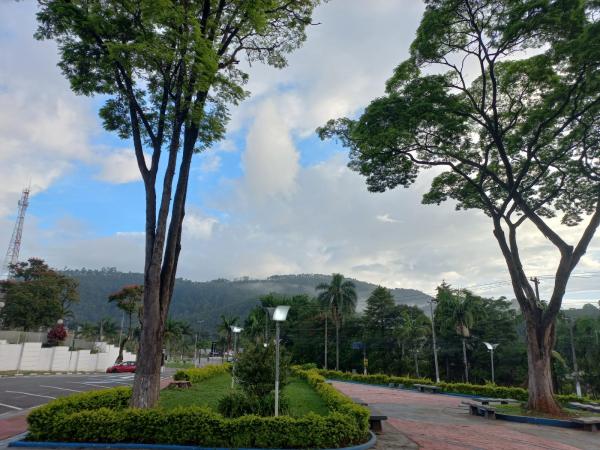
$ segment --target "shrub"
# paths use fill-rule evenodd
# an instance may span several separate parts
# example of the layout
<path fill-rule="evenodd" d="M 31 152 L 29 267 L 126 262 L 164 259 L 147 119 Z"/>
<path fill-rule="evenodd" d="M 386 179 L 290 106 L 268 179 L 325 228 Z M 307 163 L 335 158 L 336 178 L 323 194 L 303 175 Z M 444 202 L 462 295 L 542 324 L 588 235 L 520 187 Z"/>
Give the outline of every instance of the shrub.
<path fill-rule="evenodd" d="M 230 418 L 235 418 L 253 414 L 265 417 L 273 416 L 274 412 L 274 406 L 275 400 L 273 392 L 261 397 L 256 396 L 240 391 L 234 391 L 219 400 L 218 407 L 218 411 L 224 416 Z M 280 394 L 279 399 L 279 410 L 280 414 L 285 415 L 289 412 L 289 402 L 287 398 Z"/>
<path fill-rule="evenodd" d="M 275 345 L 270 345 L 266 346 L 254 344 L 249 344 L 238 357 L 235 364 L 235 377 L 237 382 L 244 392 L 250 396 L 261 397 L 268 395 L 274 390 L 275 376 Z M 289 358 L 282 350 L 280 361 L 280 372 L 279 383 L 282 389 L 287 383 L 289 368 Z"/>
<path fill-rule="evenodd" d="M 200 382 L 213 377 L 219 374 L 225 373 L 231 370 L 231 364 L 223 364 L 221 365 L 210 365 L 200 368 L 195 368 L 180 370 L 177 371 L 174 376 L 173 379 L 177 381 L 181 381 L 186 380 L 195 383 Z"/>

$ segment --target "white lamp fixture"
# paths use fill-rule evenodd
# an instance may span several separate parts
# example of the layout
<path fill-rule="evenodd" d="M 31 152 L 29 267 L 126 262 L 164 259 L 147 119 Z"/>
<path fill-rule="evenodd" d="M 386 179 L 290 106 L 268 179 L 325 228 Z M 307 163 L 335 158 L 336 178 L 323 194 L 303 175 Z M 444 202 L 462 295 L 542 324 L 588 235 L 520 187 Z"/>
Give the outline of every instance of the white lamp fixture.
<path fill-rule="evenodd" d="M 64 320 L 62 319 L 58 319 L 57 322 L 58 325 L 62 325 L 64 322 Z"/>
<path fill-rule="evenodd" d="M 491 358 L 491 363 L 492 381 L 493 385 L 495 383 L 494 366 L 494 360 L 493 353 L 499 344 L 492 344 L 487 342 L 483 342 L 486 347 L 490 352 Z"/>
<path fill-rule="evenodd" d="M 280 339 L 280 323 L 286 320 L 290 307 L 289 305 L 282 305 L 275 307 L 273 312 L 269 311 L 271 315 L 272 320 L 276 321 L 276 363 L 275 386 L 275 417 L 279 416 L 278 415 L 279 399 L 279 377 L 280 353 L 279 349 Z"/>

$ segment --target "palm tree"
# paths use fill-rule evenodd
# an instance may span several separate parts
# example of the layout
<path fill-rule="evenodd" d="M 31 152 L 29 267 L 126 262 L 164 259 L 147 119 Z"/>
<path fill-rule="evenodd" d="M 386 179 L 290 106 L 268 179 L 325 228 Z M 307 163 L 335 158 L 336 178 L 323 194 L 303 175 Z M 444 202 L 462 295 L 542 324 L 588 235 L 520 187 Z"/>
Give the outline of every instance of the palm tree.
<path fill-rule="evenodd" d="M 116 362 L 121 362 L 123 359 L 123 353 L 125 345 L 133 336 L 134 328 L 132 322 L 133 315 L 140 312 L 140 305 L 142 304 L 143 286 L 139 285 L 134 285 L 130 286 L 126 286 L 119 291 L 109 296 L 109 302 L 116 302 L 118 308 L 122 310 L 128 317 L 128 330 L 126 335 L 122 337 L 119 343 L 119 353 Z"/>
<path fill-rule="evenodd" d="M 221 315 L 221 323 L 219 324 L 218 331 L 226 338 L 227 348 L 227 352 L 231 352 L 231 345 L 233 338 L 233 332 L 231 327 L 238 324 L 239 317 L 232 317 L 234 316 L 226 317 L 225 315 Z"/>
<path fill-rule="evenodd" d="M 328 305 L 331 312 L 331 316 L 336 329 L 336 370 L 339 370 L 339 331 L 343 319 L 354 312 L 356 307 L 357 297 L 354 283 L 348 280 L 344 280 L 343 275 L 337 273 L 332 275 L 332 279 L 330 284 L 322 283 L 315 288 L 320 292 L 317 299 L 324 305 Z"/>
<path fill-rule="evenodd" d="M 465 373 L 465 382 L 469 382 L 468 362 L 466 348 L 466 340 L 470 335 L 470 331 L 474 322 L 474 313 L 477 308 L 477 297 L 473 296 L 469 291 L 452 289 L 444 283 L 438 289 L 438 308 L 441 307 L 447 310 L 447 316 L 449 321 L 449 325 L 455 329 L 457 334 L 462 337 L 463 361 Z"/>
<path fill-rule="evenodd" d="M 418 362 L 418 355 L 425 342 L 430 330 L 429 324 L 423 320 L 424 316 L 417 316 L 409 312 L 409 310 L 404 310 L 402 313 L 402 324 L 398 331 L 398 336 L 412 351 L 414 359 L 416 377 L 420 378 Z"/>

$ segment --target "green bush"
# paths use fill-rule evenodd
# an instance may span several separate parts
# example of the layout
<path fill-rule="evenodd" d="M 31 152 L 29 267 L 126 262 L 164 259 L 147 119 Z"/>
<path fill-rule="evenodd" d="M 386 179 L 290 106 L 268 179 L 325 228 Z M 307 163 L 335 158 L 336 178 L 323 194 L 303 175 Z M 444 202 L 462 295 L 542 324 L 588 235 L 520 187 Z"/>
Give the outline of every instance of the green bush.
<path fill-rule="evenodd" d="M 211 378 L 219 374 L 225 373 L 231 370 L 231 364 L 223 364 L 221 365 L 208 365 L 204 367 L 200 368 L 194 368 L 179 370 L 175 373 L 173 379 L 177 381 L 182 381 L 186 380 L 195 383 Z"/>
<path fill-rule="evenodd" d="M 256 396 L 240 391 L 234 391 L 219 400 L 218 407 L 218 411 L 224 416 L 230 418 L 235 418 L 253 414 L 265 417 L 269 417 L 274 415 L 274 408 L 275 400 L 273 392 L 261 397 Z M 282 415 L 287 415 L 289 411 L 289 402 L 286 396 L 280 394 L 279 399 L 279 413 Z"/>
<path fill-rule="evenodd" d="M 227 418 L 205 407 L 191 407 L 171 409 L 132 409 L 127 406 L 131 396 L 131 388 L 117 388 L 81 394 L 55 400 L 34 410 L 29 416 L 29 440 L 75 442 L 102 442 L 109 443 L 126 442 L 148 444 L 153 443 L 228 448 L 242 447 L 269 448 L 333 448 L 355 445 L 365 441 L 368 436 L 369 410 L 358 405 L 326 383 L 324 378 L 317 371 L 294 368 L 294 374 L 308 381 L 324 400 L 332 412 L 326 416 L 320 416 L 312 413 L 300 418 L 286 416 L 274 417 L 260 417 L 256 415 L 247 415 L 236 418 Z M 209 366 L 201 369 L 190 369 L 178 372 L 178 379 L 196 382 L 226 371 L 227 367 Z"/>
<path fill-rule="evenodd" d="M 482 385 L 478 385 L 467 383 L 453 383 L 442 382 L 434 384 L 441 388 L 444 392 L 496 398 L 510 398 L 521 401 L 528 401 L 528 391 L 520 387 L 507 387 L 490 384 Z M 370 384 L 385 385 L 392 383 L 402 384 L 406 387 L 411 387 L 417 384 L 432 384 L 432 380 L 424 378 L 420 379 L 406 377 L 390 376 L 383 374 L 362 375 L 330 370 L 317 370 L 317 372 L 330 379 L 359 382 Z M 573 394 L 568 395 L 556 395 L 555 397 L 559 403 L 564 404 L 573 401 L 592 400 L 587 397 L 578 397 Z"/>
<path fill-rule="evenodd" d="M 266 346 L 254 344 L 250 344 L 245 347 L 243 352 L 239 355 L 235 363 L 235 375 L 236 381 L 243 391 L 252 397 L 262 397 L 268 395 L 274 390 L 275 378 L 275 345 L 270 345 Z M 289 368 L 289 358 L 284 351 L 281 351 L 279 384 L 282 389 L 287 383 Z"/>

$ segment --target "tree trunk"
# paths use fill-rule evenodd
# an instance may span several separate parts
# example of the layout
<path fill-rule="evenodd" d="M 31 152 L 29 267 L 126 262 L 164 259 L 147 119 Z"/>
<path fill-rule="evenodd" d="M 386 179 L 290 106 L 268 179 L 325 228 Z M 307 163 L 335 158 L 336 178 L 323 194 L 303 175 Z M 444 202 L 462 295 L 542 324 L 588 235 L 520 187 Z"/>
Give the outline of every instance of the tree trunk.
<path fill-rule="evenodd" d="M 336 321 L 335 327 L 336 329 L 336 369 L 334 370 L 338 371 L 339 369 L 339 321 Z"/>
<path fill-rule="evenodd" d="M 328 368 L 328 320 L 326 316 L 325 318 L 325 331 L 324 352 L 324 369 L 327 370 Z"/>
<path fill-rule="evenodd" d="M 414 360 L 415 364 L 416 376 L 418 378 L 420 378 L 419 368 L 418 363 L 418 359 L 417 352 L 414 352 Z"/>
<path fill-rule="evenodd" d="M 466 349 L 466 340 L 464 337 L 462 340 L 463 355 L 463 359 L 465 375 L 465 382 L 467 383 L 469 382 L 468 363 Z"/>
<path fill-rule="evenodd" d="M 554 337 L 555 327 L 554 323 L 545 329 L 541 325 L 527 324 L 528 365 L 528 388 L 529 396 L 527 405 L 527 409 L 539 411 L 551 414 L 560 414 L 560 408 L 554 397 L 551 368 L 552 362 L 552 350 L 554 343 Z"/>

